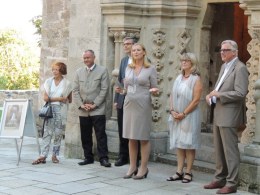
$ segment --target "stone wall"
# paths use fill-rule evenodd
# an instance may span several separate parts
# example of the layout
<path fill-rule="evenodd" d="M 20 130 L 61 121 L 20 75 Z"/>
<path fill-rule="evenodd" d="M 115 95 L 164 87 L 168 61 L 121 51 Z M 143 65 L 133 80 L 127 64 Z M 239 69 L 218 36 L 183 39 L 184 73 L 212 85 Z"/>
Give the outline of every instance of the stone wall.
<path fill-rule="evenodd" d="M 39 93 L 38 91 L 24 90 L 0 90 L 0 107 L 4 107 L 3 106 L 5 99 L 27 99 L 31 101 L 31 103 L 33 111 L 35 118 L 36 125 L 39 131 L 41 130 L 42 124 L 42 120 L 37 117 L 39 112 L 39 106 L 38 101 L 39 97 Z"/>
<path fill-rule="evenodd" d="M 111 85 L 107 106 L 107 132 L 110 152 L 118 153 L 118 138 L 116 116 L 116 112 L 112 109 L 113 91 L 113 82 L 118 73 L 118 68 L 120 60 L 123 56 L 122 41 L 125 36 L 135 36 L 147 47 L 147 56 L 156 67 L 158 74 L 158 80 L 160 91 L 159 97 L 152 97 L 153 111 L 152 154 L 156 155 L 167 152 L 168 129 L 167 124 L 167 119 L 169 115 L 169 96 L 172 84 L 174 80 L 179 73 L 180 66 L 178 58 L 183 52 L 194 52 L 198 57 L 200 63 L 201 77 L 203 81 L 204 88 L 200 106 L 201 108 L 203 129 L 207 128 L 209 110 L 205 102 L 205 96 L 209 90 L 209 69 L 211 53 L 211 30 L 215 10 L 207 3 L 222 2 L 227 2 L 223 1 L 174 0 L 176 1 L 154 0 L 149 1 L 129 0 L 118 1 L 114 0 L 72 0 L 68 1 L 56 0 L 51 1 L 43 0 L 43 23 L 41 65 L 41 87 L 40 91 L 42 92 L 42 84 L 47 77 L 51 76 L 51 70 L 50 65 L 55 60 L 61 60 L 68 64 L 68 73 L 67 78 L 73 80 L 75 70 L 81 66 L 85 66 L 82 62 L 82 52 L 87 49 L 93 49 L 96 54 L 96 63 L 107 67 L 110 73 Z M 77 115 L 77 110 L 72 102 L 68 114 L 68 121 L 66 133 L 66 150 L 65 154 L 69 157 L 73 157 L 82 158 L 82 153 L 79 129 L 79 123 Z"/>

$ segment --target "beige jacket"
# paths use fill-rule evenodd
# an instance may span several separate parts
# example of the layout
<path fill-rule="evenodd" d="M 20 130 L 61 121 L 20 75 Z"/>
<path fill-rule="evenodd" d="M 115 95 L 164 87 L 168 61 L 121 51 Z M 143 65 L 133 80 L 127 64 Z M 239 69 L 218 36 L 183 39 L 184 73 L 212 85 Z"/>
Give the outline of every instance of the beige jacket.
<path fill-rule="evenodd" d="M 217 126 L 226 127 L 238 127 L 243 124 L 246 124 L 245 102 L 245 98 L 247 94 L 248 90 L 248 82 L 249 84 L 248 78 L 249 74 L 246 66 L 242 62 L 237 59 L 229 70 L 227 74 L 224 79 L 224 80 L 219 89 L 220 96 L 217 101 L 216 106 L 214 110 L 214 121 Z M 224 71 L 224 66 L 222 65 L 219 76 L 218 81 L 215 83 L 217 84 L 221 77 Z"/>
<path fill-rule="evenodd" d="M 106 100 L 110 84 L 108 72 L 106 68 L 98 65 L 95 65 L 94 69 L 92 70 L 88 73 L 86 67 L 79 68 L 76 72 L 75 79 L 74 77 L 73 96 L 73 100 L 78 108 L 79 108 L 79 113 L 78 111 L 79 116 L 86 116 L 105 115 L 106 104 Z M 97 106 L 94 110 L 90 111 L 85 110 L 79 107 L 85 103 L 93 103 Z"/>

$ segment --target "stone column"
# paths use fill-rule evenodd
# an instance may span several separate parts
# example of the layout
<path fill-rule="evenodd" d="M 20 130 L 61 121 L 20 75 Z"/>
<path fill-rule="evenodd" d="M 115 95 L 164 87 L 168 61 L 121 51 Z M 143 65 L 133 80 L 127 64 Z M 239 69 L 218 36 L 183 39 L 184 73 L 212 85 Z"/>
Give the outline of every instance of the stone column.
<path fill-rule="evenodd" d="M 115 82 L 115 79 L 117 79 L 119 72 L 119 68 L 121 59 L 125 56 L 123 49 L 123 39 L 126 37 L 133 37 L 139 40 L 140 28 L 134 28 L 116 27 L 109 27 L 109 37 L 110 37 L 114 40 L 115 46 L 115 58 L 114 62 L 115 62 L 113 71 L 112 72 L 112 77 L 111 85 L 113 86 Z M 112 114 L 112 118 L 116 119 L 116 113 L 115 109 L 113 109 Z"/>
<path fill-rule="evenodd" d="M 240 172 L 239 180 L 241 189 L 251 192 L 259 194 L 260 192 L 260 120 L 260 80 L 259 76 L 260 64 L 260 6 L 260 0 L 240 0 L 240 7 L 245 10 L 245 15 L 248 15 L 248 25 L 249 33 L 252 39 L 248 45 L 248 50 L 251 56 L 250 60 L 246 64 L 250 73 L 249 80 L 249 92 L 247 96 L 247 129 L 243 132 L 241 140 L 243 142 L 250 142 L 252 143 L 244 147 L 244 154 L 241 155 Z"/>
<path fill-rule="evenodd" d="M 114 86 L 113 88 L 116 79 L 118 78 L 120 62 L 121 60 L 125 55 L 123 49 L 123 39 L 126 37 L 133 37 L 137 39 L 139 39 L 140 35 L 140 31 L 141 29 L 137 27 L 108 27 L 109 37 L 113 39 L 115 46 L 115 57 L 114 62 L 115 62 L 113 71 L 112 72 L 111 85 L 113 89 L 113 91 L 112 96 L 113 94 L 112 100 L 114 97 Z M 109 152 L 116 153 L 118 153 L 118 148 L 119 144 L 118 133 L 117 118 L 117 114 L 115 109 L 113 109 L 112 112 L 112 116 L 109 121 L 108 119 L 107 121 L 106 130 L 108 137 L 108 144 Z"/>

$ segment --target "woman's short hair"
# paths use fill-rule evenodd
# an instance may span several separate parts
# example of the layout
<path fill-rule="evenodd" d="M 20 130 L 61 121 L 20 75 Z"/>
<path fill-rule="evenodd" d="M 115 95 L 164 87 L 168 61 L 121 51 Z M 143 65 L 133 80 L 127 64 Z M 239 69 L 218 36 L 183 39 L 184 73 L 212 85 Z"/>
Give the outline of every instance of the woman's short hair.
<path fill-rule="evenodd" d="M 61 62 L 54 62 L 52 65 L 52 67 L 57 66 L 59 67 L 59 71 L 62 75 L 66 75 L 67 73 L 67 67 L 65 63 Z"/>
<path fill-rule="evenodd" d="M 200 73 L 198 65 L 198 61 L 196 55 L 193 53 L 185 53 L 180 57 L 180 61 L 186 60 L 190 60 L 191 62 L 191 74 L 196 75 L 200 75 Z M 184 72 L 182 69 L 182 74 L 184 74 Z"/>
<path fill-rule="evenodd" d="M 144 67 L 146 68 L 150 67 L 150 63 L 149 63 L 147 58 L 146 55 L 146 50 L 143 44 L 139 43 L 135 43 L 132 47 L 133 49 L 133 47 L 138 45 L 142 48 L 145 53 L 144 60 Z M 129 65 L 130 68 L 135 68 L 135 65 L 136 61 L 132 58 L 132 63 L 130 64 Z M 132 54 L 130 55 L 132 56 Z"/>

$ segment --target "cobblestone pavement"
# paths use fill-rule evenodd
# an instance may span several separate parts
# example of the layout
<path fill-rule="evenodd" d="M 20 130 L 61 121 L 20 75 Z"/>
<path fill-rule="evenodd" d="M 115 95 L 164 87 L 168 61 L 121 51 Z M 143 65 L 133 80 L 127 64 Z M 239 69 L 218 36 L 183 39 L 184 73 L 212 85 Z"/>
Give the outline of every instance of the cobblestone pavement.
<path fill-rule="evenodd" d="M 165 179 L 175 173 L 176 167 L 166 164 L 149 162 L 149 173 L 147 179 L 140 180 L 126 179 L 122 178 L 127 171 L 128 165 L 117 167 L 113 166 L 110 168 L 101 167 L 98 161 L 91 165 L 81 166 L 78 165 L 79 159 L 66 159 L 61 153 L 59 165 L 52 163 L 49 156 L 46 164 L 32 165 L 31 162 L 38 157 L 37 145 L 34 138 L 24 137 L 21 155 L 21 160 L 17 167 L 17 162 L 18 156 L 14 139 L 0 139 L 0 195 L 43 195 L 41 194 L 56 195 L 70 194 L 81 195 L 126 195 L 130 194 L 147 195 L 212 195 L 216 193 L 216 190 L 204 190 L 203 185 L 211 181 L 213 175 L 195 171 L 193 173 L 194 177 L 192 182 L 188 184 L 184 184 L 179 181 L 175 182 L 169 182 Z M 239 191 L 235 194 L 246 195 L 252 194 L 244 191 Z"/>

